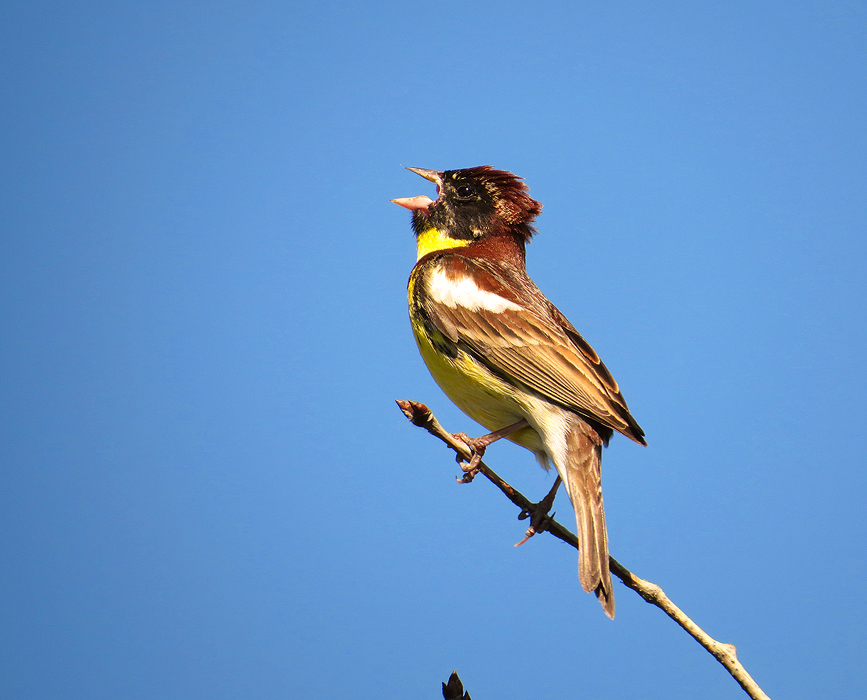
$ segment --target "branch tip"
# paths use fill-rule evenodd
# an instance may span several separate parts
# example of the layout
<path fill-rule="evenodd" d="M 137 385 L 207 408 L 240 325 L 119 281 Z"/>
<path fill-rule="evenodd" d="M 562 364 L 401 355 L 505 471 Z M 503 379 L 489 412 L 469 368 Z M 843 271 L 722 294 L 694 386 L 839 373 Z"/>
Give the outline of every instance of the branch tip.
<path fill-rule="evenodd" d="M 734 645 L 714 640 L 668 598 L 660 586 L 640 578 L 627 569 L 613 557 L 609 556 L 610 571 L 645 600 L 662 610 L 719 661 L 752 700 L 770 700 L 738 660 Z M 481 473 L 503 492 L 521 511 L 520 520 L 531 516 L 531 526 L 518 546 L 538 532 L 545 531 L 578 549 L 579 543 L 575 535 L 538 507 L 548 501 L 547 508 L 551 507 L 558 483 L 543 501 L 537 504 L 532 502 L 502 479 L 480 459 L 458 482 L 467 483 L 477 473 Z M 426 429 L 429 433 L 443 441 L 461 457 L 472 458 L 473 453 L 466 444 L 444 429 L 425 404 L 413 401 L 396 400 L 403 414 L 415 425 Z M 460 692 L 466 700 L 470 700 L 461 685 Z M 451 675 L 459 683 L 456 672 Z M 443 683 L 444 692 L 448 686 Z"/>

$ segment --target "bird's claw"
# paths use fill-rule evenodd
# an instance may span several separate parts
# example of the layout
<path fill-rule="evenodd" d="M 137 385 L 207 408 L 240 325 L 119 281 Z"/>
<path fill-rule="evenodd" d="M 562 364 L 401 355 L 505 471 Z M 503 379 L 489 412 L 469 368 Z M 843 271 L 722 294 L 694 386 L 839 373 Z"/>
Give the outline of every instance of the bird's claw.
<path fill-rule="evenodd" d="M 457 478 L 458 483 L 470 483 L 474 478 L 480 469 L 480 464 L 487 446 L 484 442 L 476 438 L 472 438 L 464 433 L 456 433 L 452 436 L 465 444 L 471 452 L 471 457 L 467 462 L 462 454 L 458 454 L 456 460 L 459 464 L 464 474 Z"/>
<path fill-rule="evenodd" d="M 555 513 L 548 514 L 547 509 L 539 509 L 540 503 L 530 512 L 524 510 L 518 517 L 522 520 L 530 518 L 531 523 L 525 534 L 524 538 L 513 546 L 518 547 L 525 543 L 536 534 L 546 531 L 549 523 L 553 520 Z"/>
<path fill-rule="evenodd" d="M 549 492 L 541 501 L 522 511 L 518 518 L 521 520 L 530 519 L 530 526 L 527 530 L 523 539 L 519 542 L 515 544 L 515 547 L 521 546 L 536 534 L 543 532 L 548 529 L 548 524 L 553 520 L 555 513 L 549 513 L 561 482 L 559 475 L 552 488 Z"/>

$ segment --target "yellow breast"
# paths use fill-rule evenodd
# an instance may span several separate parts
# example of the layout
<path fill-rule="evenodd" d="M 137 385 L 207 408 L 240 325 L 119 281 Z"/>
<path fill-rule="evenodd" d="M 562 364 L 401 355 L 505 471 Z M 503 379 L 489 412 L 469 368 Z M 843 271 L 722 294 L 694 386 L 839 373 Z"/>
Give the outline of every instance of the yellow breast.
<path fill-rule="evenodd" d="M 410 278 L 409 291 L 410 316 L 414 335 L 421 355 L 433 378 L 450 399 L 465 413 L 489 430 L 493 431 L 518 422 L 526 416 L 520 391 L 494 374 L 483 364 L 464 351 L 436 329 L 424 324 L 413 302 L 415 285 L 428 283 L 428 275 L 418 275 L 416 270 Z M 529 428 L 516 433 L 508 439 L 536 452 L 542 448 L 538 434 Z M 448 353 L 442 350 L 448 348 Z"/>

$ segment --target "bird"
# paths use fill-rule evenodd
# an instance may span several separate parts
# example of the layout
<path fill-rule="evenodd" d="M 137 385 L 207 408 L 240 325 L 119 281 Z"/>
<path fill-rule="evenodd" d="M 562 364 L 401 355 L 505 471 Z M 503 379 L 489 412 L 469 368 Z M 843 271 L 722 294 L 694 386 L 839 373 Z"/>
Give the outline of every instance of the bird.
<path fill-rule="evenodd" d="M 613 619 L 615 610 L 601 482 L 601 453 L 615 431 L 645 446 L 645 433 L 631 414 L 616 381 L 590 345 L 526 274 L 526 245 L 536 233 L 533 223 L 543 206 L 530 197 L 522 177 L 487 166 L 441 171 L 411 167 L 407 169 L 436 184 L 436 200 L 424 195 L 390 200 L 412 212 L 412 228 L 416 238 L 417 258 L 407 285 L 410 324 L 420 353 L 436 383 L 463 412 L 491 432 L 479 438 L 464 440 L 478 457 L 490 443 L 503 437 L 531 451 L 544 469 L 554 466 L 574 508 L 579 538 L 579 580 L 584 591 L 596 594 L 607 616 Z"/>

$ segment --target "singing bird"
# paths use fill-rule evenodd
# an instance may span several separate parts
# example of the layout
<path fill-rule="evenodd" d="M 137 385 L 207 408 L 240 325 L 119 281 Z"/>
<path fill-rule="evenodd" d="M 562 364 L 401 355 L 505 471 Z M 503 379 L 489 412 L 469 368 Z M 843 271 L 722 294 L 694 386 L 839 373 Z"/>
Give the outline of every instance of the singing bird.
<path fill-rule="evenodd" d="M 522 179 L 509 172 L 484 166 L 444 171 L 407 168 L 437 185 L 436 201 L 424 195 L 391 200 L 412 211 L 412 225 L 417 241 L 417 261 L 408 280 L 409 315 L 418 348 L 435 381 L 460 409 L 492 433 L 467 443 L 478 451 L 502 436 L 532 451 L 544 469 L 554 464 L 575 510 L 580 545 L 579 576 L 583 590 L 596 594 L 609 618 L 615 615 L 601 483 L 601 454 L 615 430 L 645 446 L 644 432 L 630 413 L 616 382 L 596 353 L 560 311 L 542 293 L 526 273 L 525 246 L 536 232 L 531 224 L 543 206 L 529 196 Z"/>

